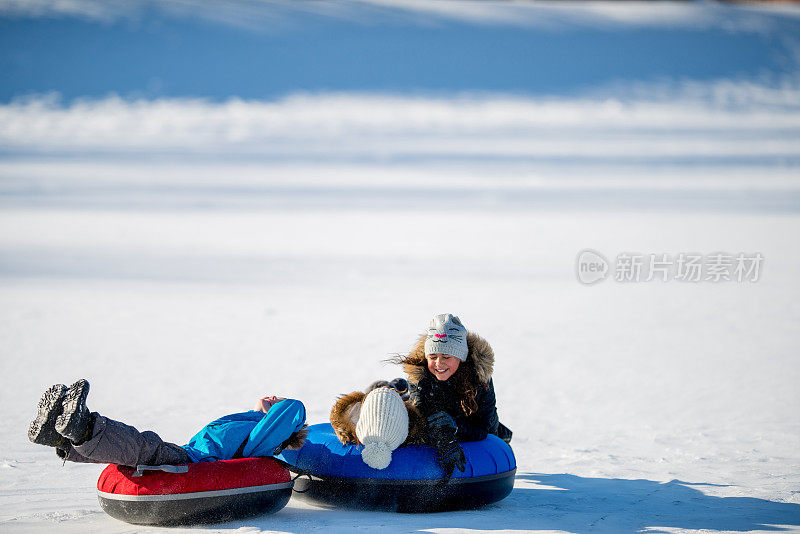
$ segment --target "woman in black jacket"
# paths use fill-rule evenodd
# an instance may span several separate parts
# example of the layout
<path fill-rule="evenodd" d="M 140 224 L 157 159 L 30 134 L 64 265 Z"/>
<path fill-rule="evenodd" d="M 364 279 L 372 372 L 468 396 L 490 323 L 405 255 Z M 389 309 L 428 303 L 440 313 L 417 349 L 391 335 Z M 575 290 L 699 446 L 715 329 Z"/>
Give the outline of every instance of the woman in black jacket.
<path fill-rule="evenodd" d="M 463 471 L 465 459 L 459 441 L 475 441 L 484 439 L 489 434 L 497 435 L 507 442 L 511 441 L 511 431 L 499 422 L 496 407 L 496 401 L 492 378 L 494 355 L 488 342 L 476 334 L 467 331 L 459 319 L 451 314 L 441 314 L 433 318 L 427 332 L 421 336 L 410 353 L 400 360 L 408 376 L 410 399 L 427 421 L 427 442 L 437 449 L 439 462 L 445 470 L 445 478 L 449 478 L 456 467 Z"/>

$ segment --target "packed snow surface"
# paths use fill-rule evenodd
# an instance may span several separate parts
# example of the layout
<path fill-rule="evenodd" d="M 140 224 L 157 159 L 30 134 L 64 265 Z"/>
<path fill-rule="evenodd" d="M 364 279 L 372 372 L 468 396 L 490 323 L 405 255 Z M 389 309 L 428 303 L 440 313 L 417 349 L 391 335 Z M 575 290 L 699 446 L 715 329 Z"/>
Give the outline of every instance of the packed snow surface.
<path fill-rule="evenodd" d="M 501 420 L 515 431 L 513 446 L 519 466 L 515 490 L 506 500 L 480 511 L 413 516 L 317 509 L 293 500 L 284 511 L 219 528 L 294 532 L 389 527 L 403 531 L 503 530 L 507 531 L 770 530 L 770 525 L 798 525 L 798 406 L 796 238 L 800 223 L 795 215 L 650 213 L 527 213 L 436 211 L 327 211 L 226 213 L 218 211 L 164 212 L 13 209 L 3 211 L 2 341 L 4 374 L 0 517 L 6 530 L 25 531 L 126 532 L 129 527 L 104 515 L 95 499 L 94 484 L 102 466 L 61 465 L 52 451 L 26 442 L 25 431 L 44 386 L 86 377 L 93 383 L 89 407 L 182 444 L 207 421 L 225 413 L 246 410 L 259 395 L 275 393 L 303 399 L 311 422 L 324 422 L 337 395 L 363 388 L 374 379 L 398 377 L 400 370 L 381 360 L 408 349 L 433 313 L 451 310 L 492 343 L 497 355 L 495 378 Z M 760 251 L 766 259 L 758 282 L 603 282 L 591 287 L 580 284 L 573 273 L 576 253 L 588 245 L 611 256 L 618 251 Z M 11 243 L 21 231 L 32 244 L 26 251 Z"/>

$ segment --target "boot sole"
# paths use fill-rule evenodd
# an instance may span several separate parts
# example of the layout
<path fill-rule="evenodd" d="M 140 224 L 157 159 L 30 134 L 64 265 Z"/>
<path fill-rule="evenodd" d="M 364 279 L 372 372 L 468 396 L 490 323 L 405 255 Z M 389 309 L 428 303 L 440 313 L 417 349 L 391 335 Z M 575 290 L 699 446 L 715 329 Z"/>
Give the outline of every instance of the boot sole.
<path fill-rule="evenodd" d="M 57 418 L 62 414 L 62 402 L 67 389 L 63 384 L 57 384 L 52 386 L 44 392 L 38 404 L 38 412 L 37 416 L 31 423 L 28 430 L 28 437 L 31 442 L 43 445 L 54 446 L 63 439 L 55 429 L 55 425 Z"/>
<path fill-rule="evenodd" d="M 81 406 L 88 412 L 85 405 L 89 390 L 89 382 L 84 379 L 81 379 L 70 386 L 63 398 L 62 403 L 63 410 L 62 414 L 57 417 L 55 424 L 55 430 L 63 436 L 73 441 L 81 438 L 84 430 L 78 427 L 84 426 L 81 420 L 82 414 L 80 408 Z M 88 417 L 85 423 L 88 424 Z"/>

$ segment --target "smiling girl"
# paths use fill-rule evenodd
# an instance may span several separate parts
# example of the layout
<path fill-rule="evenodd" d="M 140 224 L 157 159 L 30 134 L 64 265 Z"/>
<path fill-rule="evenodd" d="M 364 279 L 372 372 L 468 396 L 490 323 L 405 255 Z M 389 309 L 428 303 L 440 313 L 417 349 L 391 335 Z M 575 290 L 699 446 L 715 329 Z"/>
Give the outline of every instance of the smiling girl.
<path fill-rule="evenodd" d="M 408 355 L 399 360 L 408 376 L 410 399 L 427 421 L 427 442 L 436 448 L 439 460 L 445 470 L 446 479 L 450 476 L 455 468 L 464 469 L 464 455 L 458 441 L 481 441 L 489 434 L 497 435 L 509 443 L 512 432 L 499 422 L 496 407 L 496 401 L 492 378 L 494 355 L 488 342 L 476 334 L 466 330 L 459 318 L 451 314 L 440 314 L 433 318 L 426 333 L 422 335 Z"/>

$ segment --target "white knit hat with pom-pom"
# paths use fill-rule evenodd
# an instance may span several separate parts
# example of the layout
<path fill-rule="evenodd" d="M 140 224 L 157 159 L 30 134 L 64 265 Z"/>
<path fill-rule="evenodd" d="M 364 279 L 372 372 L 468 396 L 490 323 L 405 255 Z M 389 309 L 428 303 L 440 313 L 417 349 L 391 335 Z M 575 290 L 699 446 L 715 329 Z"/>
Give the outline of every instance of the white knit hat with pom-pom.
<path fill-rule="evenodd" d="M 363 445 L 362 458 L 367 465 L 376 469 L 384 469 L 390 464 L 392 452 L 404 442 L 408 435 L 409 420 L 407 409 L 400 395 L 394 388 L 379 388 L 370 392 L 365 398 L 361 407 L 359 419 L 356 425 L 356 436 Z"/>

